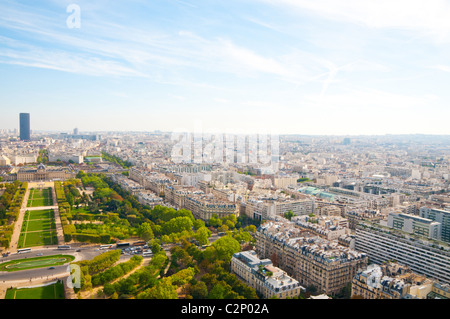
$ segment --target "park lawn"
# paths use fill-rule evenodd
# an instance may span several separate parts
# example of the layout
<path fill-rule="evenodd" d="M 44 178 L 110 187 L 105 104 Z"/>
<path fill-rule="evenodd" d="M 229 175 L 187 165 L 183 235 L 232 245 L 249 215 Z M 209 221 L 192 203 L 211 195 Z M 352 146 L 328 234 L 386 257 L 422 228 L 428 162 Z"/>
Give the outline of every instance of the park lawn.
<path fill-rule="evenodd" d="M 15 288 L 7 290 L 6 294 L 5 299 L 65 299 L 64 288 L 63 284 L 60 280 L 57 283 L 45 286 L 40 287 L 28 288 L 23 288 L 19 289 Z"/>
<path fill-rule="evenodd" d="M 91 213 L 89 209 L 87 209 L 84 207 L 80 207 L 78 208 L 72 208 L 71 213 L 72 211 L 72 215 L 80 213 L 89 214 Z"/>
<path fill-rule="evenodd" d="M 53 245 L 57 244 L 57 240 L 56 231 L 39 231 L 35 232 L 27 232 L 25 237 L 25 233 L 20 235 L 18 248 L 23 248 L 37 246 Z"/>
<path fill-rule="evenodd" d="M 52 206 L 53 204 L 53 203 L 52 199 L 43 198 L 39 198 L 37 199 L 33 199 L 30 204 L 30 201 L 27 205 L 27 207 L 35 207 L 48 206 Z"/>
<path fill-rule="evenodd" d="M 27 225 L 25 229 L 28 231 L 26 232 L 43 231 L 50 230 L 55 228 L 55 226 L 51 219 L 41 219 L 37 220 L 31 220 L 27 222 Z"/>
<path fill-rule="evenodd" d="M 46 189 L 42 189 L 44 190 L 36 189 L 31 189 L 27 204 L 27 207 L 51 206 L 53 204 L 52 193 L 50 188 Z"/>
<path fill-rule="evenodd" d="M 30 211 L 26 211 L 30 214 L 25 216 L 26 219 L 28 215 L 29 216 L 28 218 L 29 220 L 40 219 L 47 219 L 54 218 L 54 211 L 53 209 L 49 209 L 47 210 Z"/>
<path fill-rule="evenodd" d="M 48 245 L 57 244 L 56 227 L 54 219 L 54 212 L 53 208 L 48 210 L 28 211 L 25 214 L 24 220 L 19 238 L 18 248 L 23 248 L 27 247 Z"/>

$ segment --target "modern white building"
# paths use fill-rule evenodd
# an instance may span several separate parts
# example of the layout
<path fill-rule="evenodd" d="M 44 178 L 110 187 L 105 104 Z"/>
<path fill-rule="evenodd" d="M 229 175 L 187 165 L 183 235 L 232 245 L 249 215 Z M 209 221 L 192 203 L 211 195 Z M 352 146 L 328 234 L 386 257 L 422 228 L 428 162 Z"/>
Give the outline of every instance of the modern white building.
<path fill-rule="evenodd" d="M 447 243 L 408 233 L 367 221 L 360 221 L 356 227 L 355 250 L 368 254 L 370 263 L 376 263 L 380 264 L 391 260 L 395 260 L 400 263 L 408 266 L 412 271 L 435 279 L 442 283 L 450 284 L 450 247 Z"/>
<path fill-rule="evenodd" d="M 413 215 L 395 212 L 391 212 L 388 216 L 387 226 L 391 228 L 397 229 L 409 233 L 423 236 L 437 240 L 441 240 L 441 223 L 435 222 L 433 220 Z"/>
<path fill-rule="evenodd" d="M 440 236 L 442 241 L 449 242 L 450 242 L 450 211 L 446 210 L 438 209 L 430 207 L 421 207 L 419 212 L 420 216 L 420 217 L 425 218 L 432 220 L 441 224 L 441 232 Z"/>

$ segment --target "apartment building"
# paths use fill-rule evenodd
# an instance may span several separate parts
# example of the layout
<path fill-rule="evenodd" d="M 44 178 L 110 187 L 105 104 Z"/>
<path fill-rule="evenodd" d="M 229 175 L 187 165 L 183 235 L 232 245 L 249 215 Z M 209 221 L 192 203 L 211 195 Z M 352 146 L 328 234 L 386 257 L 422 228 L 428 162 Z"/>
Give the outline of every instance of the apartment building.
<path fill-rule="evenodd" d="M 434 283 L 432 289 L 431 293 L 426 297 L 429 299 L 450 299 L 450 285 L 448 284 L 444 284 Z"/>
<path fill-rule="evenodd" d="M 275 188 L 285 188 L 291 185 L 297 185 L 297 180 L 299 179 L 299 175 L 297 174 L 292 174 L 294 175 L 282 176 L 272 176 L 272 182 Z"/>
<path fill-rule="evenodd" d="M 438 209 L 432 207 L 428 207 L 424 206 L 426 207 L 421 207 L 419 213 L 420 217 L 429 219 L 433 221 L 437 222 L 441 224 L 441 240 L 450 243 L 450 210 L 446 210 Z"/>
<path fill-rule="evenodd" d="M 424 218 L 418 216 L 395 212 L 391 212 L 388 216 L 387 225 L 388 227 L 396 229 L 412 234 L 414 234 L 438 240 L 440 240 L 441 236 L 441 224 L 430 219 Z"/>
<path fill-rule="evenodd" d="M 368 258 L 365 253 L 360 253 L 351 249 L 339 245 L 337 241 L 330 241 L 320 237 L 307 230 L 296 227 L 293 222 L 278 221 L 274 222 L 270 221 L 260 226 L 256 233 L 256 253 L 262 258 L 271 258 L 275 265 L 286 271 L 289 275 L 298 280 L 301 285 L 306 286 L 314 285 L 319 291 L 329 295 L 333 295 L 340 292 L 347 284 L 351 282 L 357 270 L 367 266 Z"/>
<path fill-rule="evenodd" d="M 157 196 L 153 193 L 148 191 L 139 191 L 136 196 L 138 200 L 141 204 L 149 206 L 153 208 L 158 205 L 164 205 L 163 198 Z"/>
<path fill-rule="evenodd" d="M 234 254 L 231 260 L 231 271 L 242 281 L 252 288 L 265 299 L 276 297 L 280 299 L 292 298 L 299 295 L 299 294 L 306 289 L 300 285 L 298 281 L 287 275 L 284 271 L 277 267 L 273 266 L 272 262 L 268 259 L 259 259 L 255 251 L 243 251 Z"/>
<path fill-rule="evenodd" d="M 341 226 L 339 221 L 317 217 L 310 217 L 307 215 L 303 215 L 301 216 L 296 216 L 291 219 L 295 224 L 297 226 L 301 228 L 306 229 L 319 236 L 328 240 L 338 240 L 338 238 L 347 234 L 348 230 L 348 223 L 344 224 L 346 227 Z"/>
<path fill-rule="evenodd" d="M 131 167 L 129 170 L 129 178 L 144 186 L 145 189 L 149 189 L 157 195 L 164 195 L 165 191 L 165 187 L 172 184 L 172 180 L 168 178 L 168 177 L 161 173 L 150 171 L 142 170 Z"/>
<path fill-rule="evenodd" d="M 365 269 L 358 272 L 352 281 L 352 296 L 359 296 L 365 299 L 427 299 L 428 295 L 432 292 L 434 281 L 422 275 L 417 274 L 413 272 L 406 266 L 391 262 L 382 265 L 372 264 Z"/>
<path fill-rule="evenodd" d="M 357 225 L 362 221 L 367 220 L 375 221 L 379 221 L 383 219 L 383 217 L 378 211 L 374 210 L 366 209 L 349 208 L 345 211 L 344 215 L 347 220 L 348 220 L 350 230 L 355 230 Z"/>
<path fill-rule="evenodd" d="M 186 196 L 191 193 L 195 191 L 195 189 L 191 186 L 171 185 L 167 184 L 164 189 L 166 190 L 164 191 L 165 197 L 165 201 L 179 209 L 185 208 L 185 204 Z"/>
<path fill-rule="evenodd" d="M 368 221 L 361 221 L 356 227 L 355 249 L 367 254 L 371 262 L 380 264 L 391 260 L 395 260 L 400 263 L 406 265 L 413 271 L 419 274 L 433 278 L 444 284 L 450 284 L 450 247 L 447 243 L 408 233 L 372 222 Z"/>
<path fill-rule="evenodd" d="M 213 215 L 217 215 L 219 218 L 223 218 L 233 214 L 234 215 L 238 215 L 238 207 L 234 203 L 227 201 L 220 200 L 216 198 L 210 194 L 207 195 L 203 194 L 192 194 L 186 194 L 184 208 L 191 211 L 194 217 L 202 220 L 206 222 L 210 220 Z"/>
<path fill-rule="evenodd" d="M 286 212 L 291 211 L 295 215 L 306 215 L 310 214 L 314 212 L 314 199 L 295 199 L 283 198 L 271 197 L 269 198 L 253 198 L 249 199 L 246 203 L 246 207 L 245 214 L 249 217 L 262 220 L 263 219 L 273 219 L 277 216 L 282 216 Z"/>

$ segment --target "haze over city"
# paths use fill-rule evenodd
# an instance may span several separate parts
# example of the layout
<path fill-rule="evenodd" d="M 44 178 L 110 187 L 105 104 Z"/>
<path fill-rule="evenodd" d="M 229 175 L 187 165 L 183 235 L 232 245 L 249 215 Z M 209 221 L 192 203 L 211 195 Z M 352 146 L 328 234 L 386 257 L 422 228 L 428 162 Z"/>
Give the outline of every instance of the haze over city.
<path fill-rule="evenodd" d="M 450 38 L 450 3 L 442 1 L 376 1 L 290 1 L 252 0 L 230 1 L 47 1 L 33 2 L 8 0 L 0 2 L 0 64 L 1 106 L 0 129 L 18 129 L 18 112 L 32 113 L 32 130 L 54 130 L 69 131 L 76 127 L 83 131 L 154 131 L 193 130 L 197 124 L 204 130 L 257 132 L 265 129 L 282 134 L 450 134 L 448 119 L 450 115 L 448 83 L 450 74 L 449 48 Z M 79 7 L 79 25 L 75 28 L 68 23 L 75 11 L 67 10 L 72 3 Z"/>

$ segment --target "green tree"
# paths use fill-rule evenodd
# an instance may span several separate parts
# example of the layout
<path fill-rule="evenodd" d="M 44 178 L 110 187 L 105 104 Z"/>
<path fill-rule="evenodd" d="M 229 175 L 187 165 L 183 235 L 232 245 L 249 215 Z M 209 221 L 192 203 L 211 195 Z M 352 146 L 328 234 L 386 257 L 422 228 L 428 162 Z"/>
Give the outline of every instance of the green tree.
<path fill-rule="evenodd" d="M 181 231 L 185 230 L 191 230 L 193 226 L 193 221 L 188 217 L 184 216 L 180 216 L 172 219 L 162 225 L 162 230 L 163 234 L 167 234 L 183 232 Z"/>
<path fill-rule="evenodd" d="M 177 285 L 180 286 L 186 284 L 192 279 L 195 274 L 194 268 L 190 267 L 189 268 L 183 269 L 171 276 L 173 285 Z"/>
<path fill-rule="evenodd" d="M 209 240 L 207 239 L 211 236 L 211 232 L 207 227 L 203 226 L 198 229 L 195 234 L 195 238 L 199 243 L 199 245 L 205 245 L 209 244 Z"/>
<path fill-rule="evenodd" d="M 138 228 L 137 233 L 140 238 L 147 242 L 148 241 L 154 238 L 153 229 L 152 231 L 151 225 L 150 223 L 144 222 Z"/>
<path fill-rule="evenodd" d="M 172 283 L 172 279 L 169 277 L 165 277 L 160 281 L 153 287 L 137 295 L 137 299 L 177 299 L 178 297 L 176 290 L 176 285 L 175 287 Z"/>
<path fill-rule="evenodd" d="M 208 295 L 208 290 L 206 285 L 203 281 L 199 281 L 192 285 L 191 285 L 189 289 L 189 293 L 193 298 L 194 299 L 205 299 Z"/>
<path fill-rule="evenodd" d="M 291 212 L 293 211 L 288 211 L 284 213 L 284 217 L 289 220 L 291 220 L 291 218 L 295 215 Z"/>
<path fill-rule="evenodd" d="M 230 262 L 231 258 L 233 254 L 240 251 L 240 245 L 238 241 L 232 237 L 228 235 L 223 237 L 222 237 L 214 242 L 212 245 L 215 249 L 217 253 L 217 257 L 221 260 L 223 260 L 226 262 Z"/>
<path fill-rule="evenodd" d="M 219 218 L 218 218 L 217 214 L 213 214 L 209 221 L 209 225 L 211 225 L 213 227 L 218 227 L 222 225 L 222 220 Z"/>

